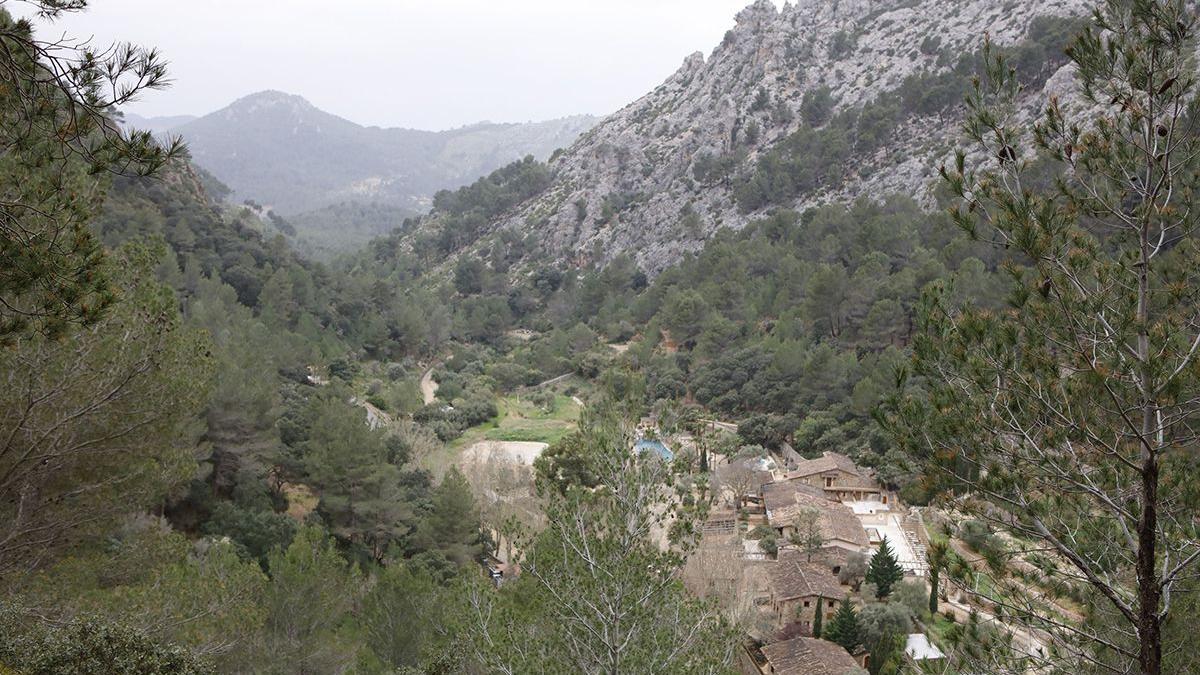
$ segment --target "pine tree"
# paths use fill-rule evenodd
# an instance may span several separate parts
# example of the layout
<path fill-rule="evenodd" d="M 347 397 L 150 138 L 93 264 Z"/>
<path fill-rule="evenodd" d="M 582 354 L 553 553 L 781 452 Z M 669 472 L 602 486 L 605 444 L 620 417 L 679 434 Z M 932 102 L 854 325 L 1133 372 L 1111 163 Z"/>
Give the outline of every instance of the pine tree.
<path fill-rule="evenodd" d="M 893 585 L 903 579 L 904 573 L 885 535 L 878 550 L 871 559 L 865 579 L 876 586 L 876 597 L 881 600 L 887 597 L 891 592 Z"/>
<path fill-rule="evenodd" d="M 338 553 L 335 542 L 319 526 L 301 526 L 287 549 L 274 549 L 269 558 L 271 581 L 267 589 L 265 605 L 267 612 L 266 633 L 262 656 L 279 672 L 308 673 L 343 672 L 354 659 L 354 647 L 339 636 L 338 631 L 358 601 L 363 585 L 363 576 Z"/>
<path fill-rule="evenodd" d="M 939 569 L 935 566 L 931 566 L 930 571 L 930 582 L 929 605 L 929 609 L 931 616 L 936 614 L 938 610 L 939 574 Z"/>
<path fill-rule="evenodd" d="M 417 544 L 428 549 L 440 551 L 450 560 L 464 566 L 482 552 L 479 513 L 469 484 L 461 472 L 453 466 L 445 475 L 433 495 L 433 509 L 422 523 L 418 531 Z"/>
<path fill-rule="evenodd" d="M 985 70 L 968 102 L 966 132 L 972 144 L 941 172 L 956 200 L 952 216 L 968 235 L 1001 245 L 1012 262 L 1009 302 L 1002 312 L 956 303 L 934 286 L 921 302 L 913 368 L 925 391 L 898 407 L 898 441 L 923 462 L 931 487 L 977 496 L 964 512 L 1052 552 L 1069 569 L 1056 575 L 1086 587 L 1090 608 L 1087 626 L 1063 625 L 1052 608 L 1028 588 L 979 589 L 1016 626 L 1046 633 L 1053 656 L 1035 667 L 1096 669 L 1152 675 L 1183 670 L 1162 659 L 1187 657 L 1195 636 L 1169 636 L 1166 626 L 1195 622 L 1174 600 L 1191 592 L 1200 563 L 1194 482 L 1200 383 L 1196 294 L 1200 286 L 1200 251 L 1196 238 L 1197 181 L 1200 177 L 1200 137 L 1195 133 L 1197 16 L 1193 4 L 1177 0 L 1100 0 L 1088 28 L 1065 50 L 1074 70 L 1078 96 L 1050 97 L 1041 119 L 1031 124 L 1016 101 L 1022 89 L 1011 63 L 985 48 Z"/>
<path fill-rule="evenodd" d="M 812 637 L 821 638 L 823 623 L 823 599 L 818 596 L 816 600 L 815 614 L 812 626 Z"/>
<path fill-rule="evenodd" d="M 344 542 L 362 546 L 376 561 L 381 561 L 389 547 L 410 533 L 416 517 L 403 492 L 400 469 L 387 462 L 387 448 L 382 434 L 369 428 L 364 422 L 361 410 L 333 398 L 315 403 L 315 417 L 309 439 L 305 444 L 305 464 L 312 482 L 321 492 L 319 511 L 334 535 Z"/>
<path fill-rule="evenodd" d="M 837 643 L 852 653 L 861 644 L 861 630 L 856 612 L 848 596 L 841 603 L 828 628 L 823 630 L 823 639 Z"/>
<path fill-rule="evenodd" d="M 113 306 L 120 293 L 114 266 L 108 265 L 102 243 L 89 227 L 107 193 L 109 174 L 152 175 L 185 151 L 178 140 L 161 143 L 145 131 L 123 132 L 112 121 L 115 113 L 144 92 L 168 85 L 165 62 L 157 51 L 123 43 L 106 50 L 98 49 L 88 41 L 64 37 L 41 39 L 33 31 L 34 22 L 14 17 L 0 6 L 0 140 L 0 291 L 0 342 L 10 345 L 20 337 L 38 333 L 56 340 L 79 326 L 95 325 Z M 51 20 L 82 11 L 88 3 L 57 0 L 36 0 L 30 4 L 41 17 Z"/>

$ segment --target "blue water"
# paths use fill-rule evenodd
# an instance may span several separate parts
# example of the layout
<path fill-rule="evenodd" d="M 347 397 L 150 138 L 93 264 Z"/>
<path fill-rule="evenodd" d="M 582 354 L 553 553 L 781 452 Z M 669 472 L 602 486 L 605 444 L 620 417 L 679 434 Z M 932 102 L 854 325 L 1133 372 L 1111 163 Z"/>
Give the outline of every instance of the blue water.
<path fill-rule="evenodd" d="M 648 450 L 655 452 L 661 458 L 665 461 L 672 461 L 674 456 L 673 453 L 665 444 L 658 440 L 640 439 L 635 445 L 635 449 L 640 452 L 644 452 Z"/>

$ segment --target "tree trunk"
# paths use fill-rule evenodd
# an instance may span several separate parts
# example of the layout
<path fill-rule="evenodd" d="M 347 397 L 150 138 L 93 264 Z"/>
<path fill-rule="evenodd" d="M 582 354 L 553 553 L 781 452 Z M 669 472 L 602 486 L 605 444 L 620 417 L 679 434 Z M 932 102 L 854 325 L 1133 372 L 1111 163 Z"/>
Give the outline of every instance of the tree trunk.
<path fill-rule="evenodd" d="M 1156 569 L 1156 538 L 1158 471 L 1157 459 L 1148 451 L 1142 470 L 1142 511 L 1138 527 L 1139 543 L 1137 560 L 1138 600 L 1139 613 L 1138 618 L 1139 662 L 1142 675 L 1161 675 L 1161 622 L 1159 614 L 1161 591 Z"/>
<path fill-rule="evenodd" d="M 1138 292 L 1136 314 L 1138 329 L 1137 346 L 1141 400 L 1141 511 L 1137 526 L 1138 544 L 1136 563 L 1138 602 L 1137 630 L 1139 643 L 1139 664 L 1143 675 L 1161 675 L 1161 621 L 1159 615 L 1161 592 L 1156 567 L 1158 465 L 1157 456 L 1160 431 L 1156 429 L 1158 422 L 1158 408 L 1154 393 L 1155 382 L 1151 371 L 1149 330 L 1150 314 L 1150 284 L 1149 271 L 1151 262 L 1150 225 L 1148 216 L 1143 216 L 1139 229 L 1139 251 Z M 1146 124 L 1145 147 L 1153 145 L 1153 108 Z M 1153 185 L 1155 163 L 1152 156 L 1147 163 L 1146 186 Z M 1144 200 L 1154 204 L 1155 196 L 1149 193 Z"/>

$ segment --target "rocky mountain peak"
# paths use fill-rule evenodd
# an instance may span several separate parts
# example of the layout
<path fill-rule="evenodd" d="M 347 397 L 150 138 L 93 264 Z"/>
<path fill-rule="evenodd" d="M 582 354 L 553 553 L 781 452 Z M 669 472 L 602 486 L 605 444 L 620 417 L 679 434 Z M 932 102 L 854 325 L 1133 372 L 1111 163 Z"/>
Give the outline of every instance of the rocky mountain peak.
<path fill-rule="evenodd" d="M 296 121 L 317 117 L 335 117 L 320 110 L 302 96 L 275 90 L 265 90 L 241 97 L 216 113 L 227 118 L 237 118 L 270 117 L 276 120 L 286 117 Z"/>
<path fill-rule="evenodd" d="M 660 86 L 606 118 L 550 164 L 556 177 L 546 190 L 495 221 L 489 230 L 536 231 L 542 248 L 537 258 L 600 263 L 628 252 L 651 275 L 699 247 L 721 227 L 739 228 L 774 207 L 802 208 L 825 201 L 888 192 L 927 195 L 940 160 L 959 134 L 961 93 L 949 97 L 955 105 L 915 105 L 897 93 L 907 85 L 919 94 L 934 81 L 909 79 L 950 74 L 981 47 L 985 33 L 1000 47 L 1024 41 L 1037 17 L 1073 17 L 1086 11 L 1085 0 L 1017 0 L 1003 5 L 986 0 L 801 0 L 778 7 L 769 0 L 758 0 L 735 15 L 735 24 L 707 59 L 695 52 Z M 816 128 L 841 111 L 880 110 L 886 100 L 890 128 L 880 143 L 864 144 L 855 129 L 831 171 L 845 173 L 766 206 L 737 201 L 734 188 L 757 170 L 758 161 L 806 126 Z M 1031 61 L 1050 63 L 1028 92 L 1030 102 L 1045 93 L 1046 81 L 1059 86 L 1070 78 L 1055 74 L 1062 47 L 1056 43 Z M 807 97 L 823 98 L 821 119 L 806 120 L 804 105 Z M 962 72 L 952 82 L 966 83 L 970 75 Z"/>
<path fill-rule="evenodd" d="M 735 15 L 736 31 L 748 30 L 753 31 L 763 25 L 774 21 L 780 13 L 772 0 L 756 0 Z"/>

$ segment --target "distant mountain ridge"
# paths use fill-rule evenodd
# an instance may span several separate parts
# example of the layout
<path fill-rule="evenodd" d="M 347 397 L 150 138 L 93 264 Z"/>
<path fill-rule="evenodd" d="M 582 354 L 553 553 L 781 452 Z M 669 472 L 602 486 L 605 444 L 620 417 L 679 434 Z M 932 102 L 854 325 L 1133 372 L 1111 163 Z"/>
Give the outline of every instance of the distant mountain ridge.
<path fill-rule="evenodd" d="M 302 97 L 274 90 L 248 95 L 215 112 L 196 118 L 145 118 L 127 114 L 127 125 L 183 136 L 195 163 L 211 172 L 233 190 L 232 200 L 254 199 L 286 217 L 344 202 L 366 202 L 401 208 L 413 212 L 424 210 L 437 190 L 457 187 L 527 154 L 545 160 L 555 149 L 569 145 L 597 119 L 584 115 L 541 122 L 503 124 L 486 122 L 440 132 L 395 128 L 367 127 L 321 110 Z"/>
<path fill-rule="evenodd" d="M 157 135 L 167 134 L 181 126 L 198 118 L 194 115 L 179 115 L 146 117 L 133 113 L 125 112 L 121 123 L 125 126 L 141 130 L 149 131 Z"/>

